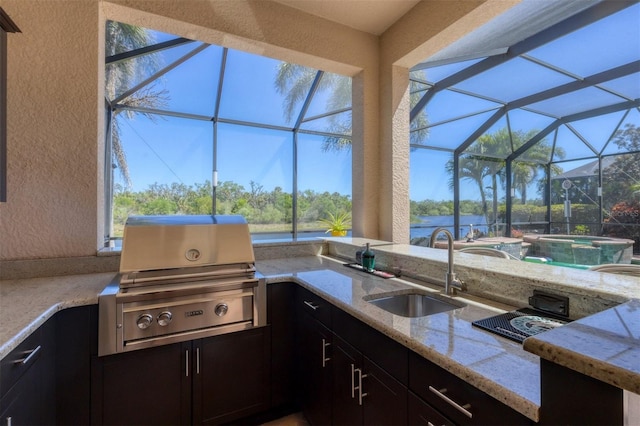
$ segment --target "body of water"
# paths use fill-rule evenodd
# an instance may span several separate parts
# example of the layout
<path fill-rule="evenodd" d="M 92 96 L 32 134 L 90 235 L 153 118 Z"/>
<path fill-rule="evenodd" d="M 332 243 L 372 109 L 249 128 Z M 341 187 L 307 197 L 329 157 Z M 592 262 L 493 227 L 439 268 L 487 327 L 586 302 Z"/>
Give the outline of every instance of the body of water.
<path fill-rule="evenodd" d="M 453 214 L 448 216 L 419 216 L 422 222 L 411 225 L 410 236 L 411 240 L 421 237 L 430 238 L 434 229 L 438 227 L 443 227 L 453 234 L 454 234 L 454 225 L 453 227 L 454 218 Z M 488 233 L 488 227 L 485 223 L 486 221 L 483 215 L 467 215 L 463 216 L 460 216 L 460 234 L 462 238 L 469 230 L 469 225 L 473 225 L 474 229 L 486 234 Z"/>
<path fill-rule="evenodd" d="M 410 226 L 410 236 L 411 240 L 421 237 L 429 238 L 436 227 L 443 227 L 454 235 L 454 228 L 453 224 L 454 220 L 453 214 L 448 216 L 419 216 L 422 222 L 413 224 Z M 460 217 L 460 238 L 464 237 L 469 230 L 469 225 L 473 225 L 474 229 L 488 235 L 488 227 L 485 223 L 485 218 L 481 215 L 466 215 Z M 281 240 L 290 240 L 290 234 L 274 232 L 272 233 L 267 232 L 263 233 L 256 233 L 252 234 L 253 241 L 268 240 L 274 241 Z M 303 238 L 326 237 L 330 235 L 322 231 L 315 232 L 299 232 L 298 238 Z M 351 232 L 347 233 L 350 237 Z"/>

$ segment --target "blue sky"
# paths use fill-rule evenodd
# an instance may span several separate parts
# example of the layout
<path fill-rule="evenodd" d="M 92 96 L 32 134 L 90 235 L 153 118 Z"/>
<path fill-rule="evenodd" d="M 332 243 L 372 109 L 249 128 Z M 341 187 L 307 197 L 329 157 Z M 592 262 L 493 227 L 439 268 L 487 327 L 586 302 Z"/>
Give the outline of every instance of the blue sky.
<path fill-rule="evenodd" d="M 165 117 L 152 122 L 138 115 L 134 120 L 122 123 L 121 128 L 134 190 L 144 190 L 152 183 L 180 182 L 191 185 L 213 179 L 213 127 L 211 122 Z M 531 61 L 519 58 L 456 85 L 454 89 L 480 93 L 488 99 L 478 99 L 448 90 L 437 94 L 426 107 L 429 123 L 433 125 L 423 143 L 430 146 L 451 148 L 463 141 L 501 105 L 489 99 L 499 99 L 508 102 L 535 92 L 573 81 L 570 76 L 551 71 Z M 256 181 L 269 191 L 278 186 L 291 192 L 293 170 L 292 133 L 220 123 L 218 139 L 218 177 L 220 181 L 234 181 L 248 189 L 251 181 Z M 640 48 L 639 5 L 635 5 L 595 26 L 577 31 L 528 53 L 535 59 L 553 64 L 583 77 L 637 59 Z M 283 96 L 275 92 L 274 85 L 279 61 L 229 49 L 219 116 L 228 119 L 290 127 L 283 113 Z M 167 109 L 206 116 L 213 116 L 223 48 L 211 46 L 165 75 L 158 87 L 166 89 L 170 98 Z M 298 173 L 299 188 L 351 194 L 351 172 L 350 151 L 328 153 L 321 150 L 322 137 L 300 134 Z M 568 159 L 580 159 L 594 155 L 584 140 L 599 151 L 621 121 L 640 125 L 640 113 L 633 111 L 627 118 L 622 111 L 560 127 L 557 136 L 550 134 L 546 140 L 564 149 Z M 414 200 L 432 199 L 447 200 L 452 198 L 444 166 L 451 155 L 447 152 L 414 150 L 411 157 L 410 198 Z M 531 105 L 533 109 L 553 115 L 563 116 L 587 108 L 619 102 L 621 98 L 596 89 L 589 88 Z M 515 130 L 543 129 L 553 121 L 553 117 L 522 110 L 510 111 L 508 124 Z M 603 84 L 611 91 L 623 93 L 632 99 L 640 98 L 640 76 L 636 74 Z M 425 70 L 427 80 L 435 82 L 473 62 L 468 62 Z M 326 113 L 330 90 L 318 92 L 306 117 Z M 198 46 L 197 42 L 161 52 L 164 64 L 168 64 Z M 478 191 L 474 186 L 463 185 L 461 199 L 478 199 Z M 487 132 L 492 133 L 508 125 L 504 116 Z M 562 165 L 567 170 L 592 160 L 581 160 Z M 175 36 L 156 33 L 158 43 Z M 327 128 L 324 119 L 307 128 Z M 603 153 L 616 152 L 611 145 Z M 537 196 L 533 184 L 528 193 Z"/>

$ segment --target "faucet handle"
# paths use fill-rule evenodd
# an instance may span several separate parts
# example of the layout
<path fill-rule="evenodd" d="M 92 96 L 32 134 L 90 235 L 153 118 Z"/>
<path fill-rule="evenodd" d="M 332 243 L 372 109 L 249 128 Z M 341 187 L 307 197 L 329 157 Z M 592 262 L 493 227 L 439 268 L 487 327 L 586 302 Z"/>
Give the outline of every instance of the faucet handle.
<path fill-rule="evenodd" d="M 457 290 L 463 291 L 463 292 L 467 291 L 467 286 L 465 282 L 457 277 L 457 274 L 453 273 L 448 276 L 448 284 L 446 289 L 446 293 L 451 293 L 452 295 L 456 295 Z"/>

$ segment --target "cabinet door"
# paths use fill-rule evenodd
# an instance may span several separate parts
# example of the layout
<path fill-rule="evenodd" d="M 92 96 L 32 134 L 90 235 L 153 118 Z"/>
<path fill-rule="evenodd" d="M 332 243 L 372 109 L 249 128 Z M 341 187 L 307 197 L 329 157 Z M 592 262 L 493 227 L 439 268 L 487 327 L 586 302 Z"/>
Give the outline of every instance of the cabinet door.
<path fill-rule="evenodd" d="M 271 327 L 271 375 L 275 379 L 271 381 L 271 407 L 279 407 L 293 405 L 295 401 L 295 371 L 292 367 L 295 363 L 295 311 L 294 304 L 296 283 L 272 283 L 267 288 L 267 320 Z"/>
<path fill-rule="evenodd" d="M 42 413 L 40 412 L 42 397 L 42 388 L 39 383 L 39 378 L 41 369 L 37 362 L 36 362 L 5 395 L 0 401 L 0 422 L 4 425 L 39 425 L 44 424 Z"/>
<path fill-rule="evenodd" d="M 130 425 L 135 424 L 174 425 L 190 423 L 190 392 L 191 376 L 189 358 L 191 343 L 187 342 L 145 349 L 102 357 L 93 357 L 92 362 L 92 423 L 108 425 Z"/>
<path fill-rule="evenodd" d="M 363 356 L 363 377 L 362 381 L 363 403 L 363 423 L 367 425 L 407 425 L 407 388 L 367 358 Z"/>
<path fill-rule="evenodd" d="M 331 385 L 333 362 L 332 333 L 319 322 L 303 311 L 299 311 L 297 334 L 298 381 L 297 388 L 300 389 L 299 402 L 306 418 L 312 425 L 326 425 L 331 424 L 331 415 L 332 411 L 331 402 Z"/>
<path fill-rule="evenodd" d="M 55 423 L 55 334 L 54 319 L 50 319 L 21 343 L 0 362 L 0 420 L 1 424 L 24 425 L 42 425 Z"/>
<path fill-rule="evenodd" d="M 332 424 L 337 425 L 357 425 L 363 423 L 363 411 L 362 406 L 364 398 L 367 398 L 362 388 L 364 380 L 366 379 L 365 374 L 362 369 L 362 355 L 354 348 L 339 337 L 334 334 L 333 362 L 333 385 L 332 390 L 333 420 Z M 383 424 L 378 421 L 377 424 Z"/>
<path fill-rule="evenodd" d="M 623 390 L 547 360 L 541 358 L 541 412 L 539 424 L 544 425 L 570 424 L 575 425 L 624 425 Z M 640 419 L 635 419 L 630 424 L 636 424 Z"/>
<path fill-rule="evenodd" d="M 97 343 L 97 305 L 66 309 L 57 313 L 55 319 L 56 363 L 55 367 L 56 379 L 56 388 L 60 391 L 56 392 L 56 423 L 60 425 L 70 425 L 89 424 L 91 417 L 91 359 L 92 349 Z"/>
<path fill-rule="evenodd" d="M 192 367 L 193 375 L 193 400 L 194 424 L 218 424 L 232 421 L 268 409 L 269 405 L 269 342 L 270 330 L 268 326 L 212 337 L 194 342 Z"/>

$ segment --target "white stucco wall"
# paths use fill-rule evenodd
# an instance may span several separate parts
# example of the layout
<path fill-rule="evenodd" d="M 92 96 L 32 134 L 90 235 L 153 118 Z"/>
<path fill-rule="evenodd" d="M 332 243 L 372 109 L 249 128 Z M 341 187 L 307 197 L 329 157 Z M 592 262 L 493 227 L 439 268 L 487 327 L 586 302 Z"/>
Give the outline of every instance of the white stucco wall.
<path fill-rule="evenodd" d="M 406 69 L 433 52 L 484 22 L 489 15 L 483 1 L 424 1 L 379 38 L 264 0 L 0 0 L 0 4 L 23 32 L 8 36 L 8 154 L 8 202 L 0 205 L 0 260 L 93 256 L 102 242 L 103 106 L 102 102 L 104 19 L 112 19 L 351 76 L 354 80 L 353 119 L 353 165 L 354 235 L 403 242 L 408 241 L 408 105 Z M 492 0 L 486 4 L 499 5 L 511 2 Z"/>

